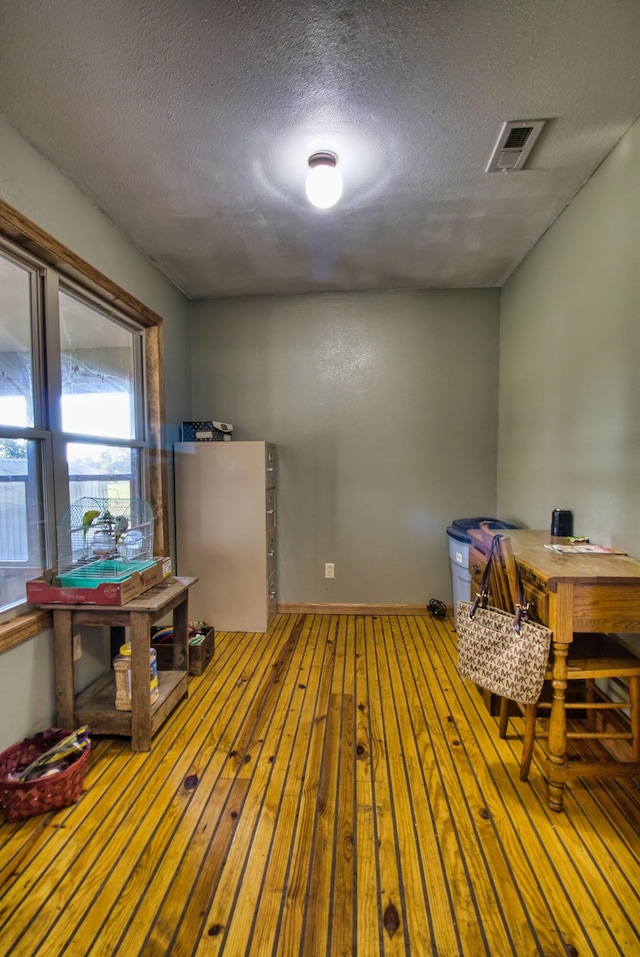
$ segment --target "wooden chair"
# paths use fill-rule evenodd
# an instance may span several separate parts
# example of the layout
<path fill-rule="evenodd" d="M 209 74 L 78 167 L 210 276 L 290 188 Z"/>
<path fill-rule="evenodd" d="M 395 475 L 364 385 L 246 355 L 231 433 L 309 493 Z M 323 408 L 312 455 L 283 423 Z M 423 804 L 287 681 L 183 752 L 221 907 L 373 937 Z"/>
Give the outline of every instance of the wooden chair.
<path fill-rule="evenodd" d="M 631 742 L 632 761 L 640 762 L 640 659 L 608 635 L 575 635 L 567 662 L 567 680 L 571 689 L 571 683 L 582 682 L 586 691 L 582 696 L 579 691 L 568 692 L 564 707 L 566 712 L 577 711 L 587 713 L 586 730 L 567 730 L 567 740 L 627 740 Z M 520 780 L 527 781 L 536 737 L 547 737 L 541 729 L 536 736 L 539 715 L 551 709 L 551 701 L 544 701 L 544 690 L 541 698 L 535 705 L 519 705 L 525 719 L 522 754 L 520 764 Z M 629 700 L 613 701 L 596 685 L 597 679 L 628 678 Z M 509 717 L 509 702 L 505 699 L 500 700 L 499 734 L 502 739 L 507 737 Z M 623 729 L 622 722 L 607 723 L 606 716 L 624 709 L 630 712 L 630 730 Z M 549 666 L 545 678 L 547 682 L 551 682 L 551 669 Z M 599 728 L 596 715 L 598 711 L 603 719 Z"/>
<path fill-rule="evenodd" d="M 632 761 L 640 763 L 640 659 L 611 636 L 599 634 L 574 635 L 567 660 L 568 693 L 564 708 L 568 712 L 586 713 L 586 730 L 567 730 L 567 740 L 630 740 Z M 517 594 L 516 567 L 510 540 L 502 535 L 496 550 L 498 561 L 493 561 L 490 584 L 492 604 L 507 610 L 514 609 Z M 546 737 L 541 727 L 536 735 L 539 714 L 550 711 L 551 705 L 543 690 L 540 700 L 534 705 L 516 705 L 524 715 L 525 721 L 520 769 L 520 779 L 525 782 L 528 778 L 536 736 Z M 622 701 L 612 701 L 597 685 L 597 680 L 610 678 L 628 679 L 629 699 Z M 506 738 L 512 702 L 503 698 L 500 702 L 499 733 L 501 738 Z M 629 729 L 619 715 L 622 710 L 629 710 L 630 724 Z M 552 675 L 550 664 L 545 677 L 545 688 L 548 692 Z M 606 720 L 613 714 L 613 720 Z"/>

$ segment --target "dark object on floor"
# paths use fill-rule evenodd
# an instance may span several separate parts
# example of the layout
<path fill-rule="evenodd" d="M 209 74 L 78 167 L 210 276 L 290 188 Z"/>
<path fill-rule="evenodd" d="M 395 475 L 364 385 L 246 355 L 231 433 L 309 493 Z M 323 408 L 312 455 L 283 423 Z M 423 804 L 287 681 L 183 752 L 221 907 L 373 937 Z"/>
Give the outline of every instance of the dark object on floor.
<path fill-rule="evenodd" d="M 442 602 L 436 599 L 432 599 L 428 602 L 427 607 L 428 611 L 436 618 L 442 620 L 446 618 L 447 612 L 446 605 Z"/>

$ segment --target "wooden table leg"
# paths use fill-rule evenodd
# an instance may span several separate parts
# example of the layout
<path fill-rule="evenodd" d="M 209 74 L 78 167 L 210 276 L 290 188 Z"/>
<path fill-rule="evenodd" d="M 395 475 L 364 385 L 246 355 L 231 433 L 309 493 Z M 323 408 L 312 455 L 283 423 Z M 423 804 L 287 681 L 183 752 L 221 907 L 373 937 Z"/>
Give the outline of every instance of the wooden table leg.
<path fill-rule="evenodd" d="M 552 617 L 552 625 L 554 633 L 552 648 L 552 678 L 553 696 L 549 724 L 548 747 L 549 754 L 546 763 L 546 769 L 548 785 L 548 804 L 551 809 L 558 812 L 563 811 L 564 789 L 568 776 L 565 697 L 567 685 L 567 659 L 568 649 L 573 637 L 573 587 L 571 583 L 559 583 L 555 597 L 555 613 Z"/>
<path fill-rule="evenodd" d="M 75 703 L 73 649 L 72 613 L 68 610 L 57 610 L 53 612 L 54 626 L 54 672 L 56 715 L 56 723 L 59 728 L 66 730 L 75 730 Z"/>
<path fill-rule="evenodd" d="M 180 671 L 188 671 L 188 592 L 185 600 L 174 609 L 173 614 L 173 669 Z"/>
<path fill-rule="evenodd" d="M 132 612 L 130 618 L 131 640 L 131 669 L 132 715 L 131 751 L 149 751 L 151 747 L 151 709 L 150 686 L 150 616 L 143 612 Z"/>

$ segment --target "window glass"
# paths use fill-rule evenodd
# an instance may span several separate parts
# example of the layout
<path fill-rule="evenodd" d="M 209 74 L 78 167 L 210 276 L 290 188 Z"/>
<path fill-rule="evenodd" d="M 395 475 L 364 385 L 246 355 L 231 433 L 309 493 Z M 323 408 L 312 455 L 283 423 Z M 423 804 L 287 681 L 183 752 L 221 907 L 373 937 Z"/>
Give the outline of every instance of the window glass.
<path fill-rule="evenodd" d="M 58 564 L 57 533 L 73 502 L 86 496 L 101 499 L 144 499 L 144 452 L 145 444 L 143 354 L 143 331 L 126 317 L 111 312 L 111 307 L 69 283 L 62 286 L 58 271 L 0 238 L 0 619 L 10 618 L 26 600 L 25 581 Z"/>
<path fill-rule="evenodd" d="M 88 304 L 65 292 L 60 292 L 60 331 L 62 398 L 62 427 L 65 432 L 87 435 L 127 439 L 135 438 L 135 334 Z"/>
<path fill-rule="evenodd" d="M 123 499 L 143 497 L 139 485 L 138 450 L 126 447 L 76 443 L 69 443 L 67 447 L 67 457 L 69 473 L 69 493 L 70 503 L 85 497 Z"/>
<path fill-rule="evenodd" d="M 46 557 L 44 538 L 44 514 L 41 490 L 42 484 L 41 450 L 39 442 L 17 439 L 0 438 L 0 609 L 6 609 L 25 601 L 25 584 L 28 579 L 38 576 L 43 569 Z"/>
<path fill-rule="evenodd" d="M 32 271 L 0 254 L 0 425 L 23 427 L 30 427 L 34 425 L 32 375 Z"/>

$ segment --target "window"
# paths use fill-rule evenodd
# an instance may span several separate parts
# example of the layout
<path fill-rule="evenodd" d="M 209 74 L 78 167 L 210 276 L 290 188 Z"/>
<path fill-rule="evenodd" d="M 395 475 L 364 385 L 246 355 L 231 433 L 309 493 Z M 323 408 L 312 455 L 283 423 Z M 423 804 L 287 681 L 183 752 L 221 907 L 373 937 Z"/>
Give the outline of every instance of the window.
<path fill-rule="evenodd" d="M 69 503 L 84 496 L 103 498 L 143 498 L 139 448 L 129 444 L 144 437 L 143 406 L 139 399 L 142 395 L 142 333 L 105 315 L 91 304 L 62 289 L 59 293 L 60 334 L 61 428 L 65 436 L 80 436 L 101 439 L 100 443 L 87 441 L 68 441 L 66 451 L 69 485 Z"/>
<path fill-rule="evenodd" d="M 56 562 L 56 529 L 73 501 L 82 497 L 145 498 L 146 426 L 145 415 L 144 330 L 95 294 L 76 285 L 53 268 L 3 241 L 0 247 L 0 613 L 5 615 L 25 602 L 25 582 Z"/>
<path fill-rule="evenodd" d="M 28 578 L 36 576 L 43 567 L 47 553 L 44 534 L 42 482 L 43 471 L 41 443 L 24 439 L 0 438 L 0 611 L 13 607 L 25 601 L 25 583 Z"/>

